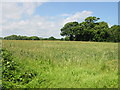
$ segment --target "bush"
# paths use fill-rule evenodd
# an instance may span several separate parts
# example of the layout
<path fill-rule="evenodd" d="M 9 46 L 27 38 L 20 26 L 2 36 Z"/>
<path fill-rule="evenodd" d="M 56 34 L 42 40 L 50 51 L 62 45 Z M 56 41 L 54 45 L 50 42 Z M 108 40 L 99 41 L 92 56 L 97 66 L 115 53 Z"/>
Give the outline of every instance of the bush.
<path fill-rule="evenodd" d="M 29 71 L 22 72 L 22 70 L 21 70 L 19 65 L 17 65 L 19 64 L 15 62 L 13 56 L 12 58 L 12 54 L 8 51 L 4 49 L 3 49 L 1 50 L 0 51 L 0 55 L 3 57 L 1 58 L 2 64 L 2 69 L 3 67 L 2 72 L 2 86 L 3 90 L 5 88 L 15 88 L 22 87 L 22 85 L 24 85 L 30 82 L 31 80 L 32 82 L 32 80 L 36 75 L 37 74 Z"/>

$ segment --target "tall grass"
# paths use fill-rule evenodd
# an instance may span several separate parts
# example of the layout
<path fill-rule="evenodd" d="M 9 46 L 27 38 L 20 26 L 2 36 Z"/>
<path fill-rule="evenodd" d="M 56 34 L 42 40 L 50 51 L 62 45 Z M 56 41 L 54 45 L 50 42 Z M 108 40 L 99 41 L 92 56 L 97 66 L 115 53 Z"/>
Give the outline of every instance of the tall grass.
<path fill-rule="evenodd" d="M 20 40 L 22 41 L 14 40 L 4 40 L 3 43 L 3 48 L 5 48 L 10 51 L 13 55 L 14 59 L 15 62 L 19 63 L 20 68 L 23 69 L 18 73 L 22 73 L 26 71 L 35 72 L 36 76 L 28 83 L 24 84 L 19 83 L 15 84 L 15 87 L 20 88 L 20 87 L 29 88 L 117 88 L 118 86 L 118 45 L 117 43 L 113 43 L 93 42 L 81 42 L 71 41 L 73 42 L 67 41 L 26 41 Z"/>

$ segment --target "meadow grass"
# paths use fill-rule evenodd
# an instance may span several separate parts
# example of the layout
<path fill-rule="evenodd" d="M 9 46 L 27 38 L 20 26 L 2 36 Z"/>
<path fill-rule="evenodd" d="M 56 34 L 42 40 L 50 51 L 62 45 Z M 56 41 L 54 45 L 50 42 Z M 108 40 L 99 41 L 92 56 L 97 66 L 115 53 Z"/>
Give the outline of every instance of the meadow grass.
<path fill-rule="evenodd" d="M 12 40 L 3 40 L 2 45 L 3 43 L 3 48 L 5 48 L 10 51 L 13 55 L 14 59 L 15 62 L 19 63 L 20 69 L 19 73 L 18 74 L 25 72 L 25 71 L 34 72 L 36 73 L 36 75 L 30 82 L 23 85 L 23 84 L 19 83 L 15 84 L 16 89 L 17 88 L 117 88 L 118 86 L 118 43 L 95 42 L 67 41 L 40 41 Z"/>

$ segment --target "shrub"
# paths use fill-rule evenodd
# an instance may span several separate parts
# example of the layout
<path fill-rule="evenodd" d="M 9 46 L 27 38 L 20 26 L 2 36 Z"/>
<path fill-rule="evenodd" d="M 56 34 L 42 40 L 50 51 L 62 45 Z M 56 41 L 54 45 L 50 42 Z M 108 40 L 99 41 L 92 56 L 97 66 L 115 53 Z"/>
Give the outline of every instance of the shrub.
<path fill-rule="evenodd" d="M 21 87 L 19 86 L 24 85 L 30 82 L 31 80 L 32 82 L 32 80 L 36 75 L 37 74 L 29 71 L 22 72 L 19 65 L 17 65 L 19 64 L 15 62 L 13 56 L 12 58 L 12 54 L 8 51 L 4 49 L 3 49 L 1 50 L 0 51 L 0 56 L 2 56 L 1 60 L 2 62 L 2 86 L 3 90 L 5 88 L 17 88 L 18 86 Z"/>

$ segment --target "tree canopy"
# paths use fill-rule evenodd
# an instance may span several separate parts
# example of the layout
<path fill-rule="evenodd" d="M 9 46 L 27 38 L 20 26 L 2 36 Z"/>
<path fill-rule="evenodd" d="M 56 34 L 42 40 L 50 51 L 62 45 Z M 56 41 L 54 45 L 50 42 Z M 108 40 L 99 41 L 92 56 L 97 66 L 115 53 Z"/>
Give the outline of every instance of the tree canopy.
<path fill-rule="evenodd" d="M 76 26 L 78 26 L 78 22 L 70 22 L 66 24 L 65 25 L 61 30 L 61 35 L 64 36 L 69 36 L 71 41 L 74 39 L 75 32 L 76 28 L 75 30 Z"/>
<path fill-rule="evenodd" d="M 69 22 L 64 25 L 65 26 L 61 28 L 61 34 L 62 36 L 66 36 L 66 37 L 68 41 L 68 37 L 70 41 L 74 41 L 72 40 L 77 41 L 108 41 L 119 42 L 120 40 L 120 26 L 118 25 L 113 25 L 113 26 L 109 28 L 108 23 L 107 23 L 103 21 L 99 22 L 97 21 L 101 19 L 93 16 L 89 16 L 91 17 L 87 17 L 84 21 L 80 23 L 76 22 Z"/>

